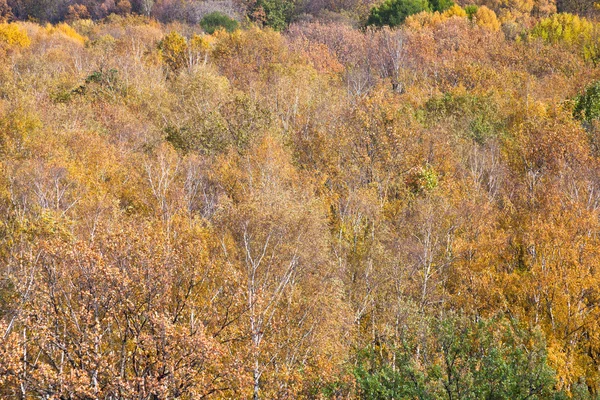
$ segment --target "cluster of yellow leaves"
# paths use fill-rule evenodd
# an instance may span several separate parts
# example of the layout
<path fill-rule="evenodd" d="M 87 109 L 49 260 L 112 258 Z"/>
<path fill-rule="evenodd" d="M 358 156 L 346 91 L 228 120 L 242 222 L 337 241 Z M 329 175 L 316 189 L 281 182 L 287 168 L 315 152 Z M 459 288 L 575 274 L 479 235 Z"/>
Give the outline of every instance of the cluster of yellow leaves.
<path fill-rule="evenodd" d="M 465 10 L 458 5 L 454 5 L 443 13 L 435 12 L 423 12 L 409 16 L 405 22 L 406 26 L 413 29 L 430 28 L 446 21 L 451 18 L 462 18 L 467 19 L 467 14 Z M 499 31 L 501 24 L 493 10 L 490 9 L 485 6 L 480 6 L 472 17 L 472 21 L 477 25 L 493 31 Z"/>
<path fill-rule="evenodd" d="M 177 71 L 186 66 L 192 67 L 201 63 L 206 63 L 215 39 L 212 35 L 201 35 L 195 34 L 188 40 L 177 32 L 173 31 L 166 35 L 158 44 L 160 55 L 162 59 L 172 71 Z"/>
<path fill-rule="evenodd" d="M 565 13 L 560 13 L 541 20 L 535 25 L 530 34 L 530 38 L 538 38 L 548 43 L 572 46 L 576 49 L 588 60 L 596 63 L 600 55 L 600 28 L 598 24 L 576 15 Z"/>
<path fill-rule="evenodd" d="M 485 6 L 479 6 L 475 15 L 474 13 L 473 19 L 477 25 L 487 28 L 493 31 L 498 31 L 501 25 L 494 11 L 490 9 Z"/>
<path fill-rule="evenodd" d="M 69 25 L 65 23 L 59 23 L 61 24 L 54 25 L 48 24 L 45 28 L 47 34 L 52 35 L 56 34 L 71 40 L 76 43 L 83 45 L 86 43 L 87 39 L 83 36 L 78 33 L 74 28 Z"/>
<path fill-rule="evenodd" d="M 30 47 L 31 41 L 26 32 L 22 27 L 15 23 L 0 23 L 0 48 L 12 47 L 23 48 Z"/>
<path fill-rule="evenodd" d="M 538 22 L 531 32 L 531 37 L 536 38 L 540 38 L 550 43 L 560 43 L 575 44 L 591 40 L 595 29 L 594 24 L 586 19 L 573 14 L 563 13 L 553 15 Z"/>

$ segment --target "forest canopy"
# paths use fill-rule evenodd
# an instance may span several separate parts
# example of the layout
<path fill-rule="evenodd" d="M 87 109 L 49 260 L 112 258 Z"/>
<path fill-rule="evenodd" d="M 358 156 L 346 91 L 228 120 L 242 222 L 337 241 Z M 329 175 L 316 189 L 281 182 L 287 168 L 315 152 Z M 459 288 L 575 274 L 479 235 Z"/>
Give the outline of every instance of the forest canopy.
<path fill-rule="evenodd" d="M 586 399 L 600 398 L 600 47 L 598 8 L 590 1 L 516 0 L 436 1 L 282 0 L 232 1 L 156 0 L 0 0 L 0 398 L 14 399 Z"/>

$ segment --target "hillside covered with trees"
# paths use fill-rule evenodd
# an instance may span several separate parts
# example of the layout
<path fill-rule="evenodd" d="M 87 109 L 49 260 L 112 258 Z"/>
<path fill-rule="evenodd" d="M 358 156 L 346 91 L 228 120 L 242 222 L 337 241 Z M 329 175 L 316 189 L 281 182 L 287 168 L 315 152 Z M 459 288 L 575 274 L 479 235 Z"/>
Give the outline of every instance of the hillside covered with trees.
<path fill-rule="evenodd" d="M 455 4 L 447 0 L 162 0 L 0 0 L 0 399 L 598 399 L 600 395 L 600 33 L 599 6 L 587 0 L 479 0 Z"/>

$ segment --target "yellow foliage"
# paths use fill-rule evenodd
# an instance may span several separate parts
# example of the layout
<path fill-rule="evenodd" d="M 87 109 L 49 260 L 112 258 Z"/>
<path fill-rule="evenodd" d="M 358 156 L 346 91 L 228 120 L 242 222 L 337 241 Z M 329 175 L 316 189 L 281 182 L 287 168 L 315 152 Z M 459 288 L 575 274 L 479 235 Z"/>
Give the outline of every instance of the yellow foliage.
<path fill-rule="evenodd" d="M 443 15 L 449 18 L 454 16 L 461 17 L 467 17 L 467 14 L 463 8 L 458 5 L 455 4 L 450 8 L 443 13 Z"/>
<path fill-rule="evenodd" d="M 189 42 L 190 48 L 196 51 L 209 51 L 214 43 L 214 37 L 210 35 L 202 35 L 194 34 L 191 38 Z"/>
<path fill-rule="evenodd" d="M 585 60 L 595 62 L 600 56 L 600 46 L 598 38 L 600 35 L 599 25 L 577 15 L 565 13 L 560 13 L 541 20 L 532 30 L 530 36 L 532 38 L 539 38 L 548 43 L 555 44 L 564 44 L 570 46 L 574 46 L 579 49 Z"/>
<path fill-rule="evenodd" d="M 84 33 L 82 34 L 88 36 L 93 30 L 96 25 L 93 20 L 89 19 L 78 19 L 78 20 L 71 22 L 70 25 L 75 31 Z"/>
<path fill-rule="evenodd" d="M 78 33 L 69 25 L 65 23 L 60 23 L 60 24 L 53 26 L 49 24 L 46 27 L 46 32 L 51 35 L 58 34 L 76 43 L 83 45 L 85 44 L 87 39 Z"/>
<path fill-rule="evenodd" d="M 30 46 L 31 41 L 26 32 L 18 25 L 14 23 L 2 23 L 0 26 L 0 47 L 6 46 L 11 47 L 18 47 L 25 48 Z"/>
<path fill-rule="evenodd" d="M 427 27 L 432 27 L 447 20 L 448 18 L 445 14 L 441 14 L 438 12 L 431 13 L 426 11 L 424 11 L 417 14 L 414 14 L 406 18 L 405 23 L 406 26 L 413 29 L 419 29 Z"/>
<path fill-rule="evenodd" d="M 185 65 L 188 46 L 186 39 L 182 35 L 174 31 L 166 35 L 159 44 L 160 55 L 164 62 L 174 71 L 181 69 Z"/>
<path fill-rule="evenodd" d="M 430 12 L 424 11 L 410 16 L 406 18 L 405 23 L 406 26 L 413 29 L 418 29 L 426 27 L 433 27 L 453 17 L 466 18 L 467 14 L 463 8 L 457 5 L 454 5 L 443 13 L 437 12 Z"/>
<path fill-rule="evenodd" d="M 573 44 L 577 42 L 590 41 L 594 28 L 594 24 L 586 19 L 573 14 L 563 13 L 558 13 L 542 20 L 536 25 L 532 31 L 531 36 L 535 38 L 540 38 L 549 43 L 562 43 Z"/>
<path fill-rule="evenodd" d="M 211 52 L 214 45 L 214 37 L 210 35 L 202 35 L 194 34 L 189 40 L 188 44 L 189 50 L 189 60 L 190 66 L 194 66 L 202 63 L 206 64 L 208 60 L 210 52 Z"/>
<path fill-rule="evenodd" d="M 534 0 L 483 0 L 478 4 L 488 7 L 494 11 L 502 22 L 505 22 L 525 19 L 529 17 L 535 5 Z"/>
<path fill-rule="evenodd" d="M 483 27 L 487 28 L 493 31 L 498 31 L 500 28 L 500 22 L 497 17 L 494 11 L 484 6 L 480 6 L 477 11 L 473 18 L 476 24 Z"/>

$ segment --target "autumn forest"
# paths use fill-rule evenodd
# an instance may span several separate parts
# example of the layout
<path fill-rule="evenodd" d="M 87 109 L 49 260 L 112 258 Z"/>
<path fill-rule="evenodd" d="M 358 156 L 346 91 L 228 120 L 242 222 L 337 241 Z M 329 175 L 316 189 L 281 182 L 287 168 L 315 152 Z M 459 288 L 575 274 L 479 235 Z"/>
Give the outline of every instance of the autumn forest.
<path fill-rule="evenodd" d="M 600 4 L 588 0 L 103 0 L 0 0 L 0 399 L 165 399 L 511 399 L 600 399 Z"/>

